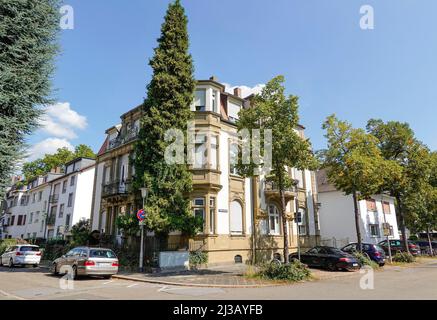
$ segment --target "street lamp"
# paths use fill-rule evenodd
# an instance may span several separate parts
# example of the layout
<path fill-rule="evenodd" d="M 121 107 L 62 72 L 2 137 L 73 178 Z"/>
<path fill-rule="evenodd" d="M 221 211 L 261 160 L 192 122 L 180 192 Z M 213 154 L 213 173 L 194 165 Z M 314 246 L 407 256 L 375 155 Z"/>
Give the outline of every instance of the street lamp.
<path fill-rule="evenodd" d="M 141 236 L 140 251 L 139 272 L 144 272 L 144 268 L 143 264 L 144 260 L 144 225 L 142 221 L 140 222 L 141 232 Z M 143 208 L 145 214 L 145 204 L 147 197 L 148 193 L 148 189 L 145 187 L 141 188 L 140 188 L 143 201 Z"/>

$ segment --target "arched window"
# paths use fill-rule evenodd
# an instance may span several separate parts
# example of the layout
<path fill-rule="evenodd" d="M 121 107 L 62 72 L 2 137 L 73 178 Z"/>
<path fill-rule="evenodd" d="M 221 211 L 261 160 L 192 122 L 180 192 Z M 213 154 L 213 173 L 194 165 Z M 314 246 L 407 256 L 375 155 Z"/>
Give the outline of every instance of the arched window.
<path fill-rule="evenodd" d="M 230 231 L 231 235 L 239 235 L 243 234 L 243 211 L 240 202 L 236 201 L 232 201 L 230 207 Z"/>
<path fill-rule="evenodd" d="M 279 235 L 280 233 L 280 217 L 278 208 L 274 205 L 269 205 L 269 209 L 268 212 L 269 218 L 268 222 L 269 226 L 269 234 L 274 235 Z"/>
<path fill-rule="evenodd" d="M 237 264 L 239 264 L 243 263 L 243 260 L 241 255 L 236 255 L 234 258 L 234 262 Z"/>

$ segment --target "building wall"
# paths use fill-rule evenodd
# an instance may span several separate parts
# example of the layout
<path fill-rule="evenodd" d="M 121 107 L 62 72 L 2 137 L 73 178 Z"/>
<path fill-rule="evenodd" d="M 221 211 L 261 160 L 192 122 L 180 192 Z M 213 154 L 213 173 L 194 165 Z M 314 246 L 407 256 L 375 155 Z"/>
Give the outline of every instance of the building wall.
<path fill-rule="evenodd" d="M 328 192 L 323 192 L 318 195 L 322 205 L 320 211 L 321 231 L 322 243 L 328 245 L 336 245 L 338 247 L 345 245 L 349 242 L 357 242 L 354 212 L 353 199 L 351 195 L 346 196 L 341 191 L 330 191 Z M 391 197 L 376 195 L 371 198 L 376 199 L 377 212 L 368 212 L 365 200 L 359 201 L 360 221 L 360 228 L 362 235 L 362 241 L 369 243 L 377 243 L 385 239 L 383 235 L 382 225 L 384 218 L 381 199 L 390 202 L 390 214 L 386 214 L 387 223 L 393 226 L 393 231 L 394 235 L 391 239 L 399 239 L 399 234 L 397 225 L 394 201 Z M 370 235 L 370 229 L 369 224 L 378 224 L 380 227 L 380 237 L 375 237 Z"/>
<path fill-rule="evenodd" d="M 90 219 L 91 214 L 91 210 L 92 198 L 95 167 L 92 167 L 88 169 L 81 172 L 77 175 L 77 184 L 75 192 L 76 196 L 74 202 L 73 212 L 72 217 L 72 221 L 71 225 L 74 225 L 82 219 Z"/>

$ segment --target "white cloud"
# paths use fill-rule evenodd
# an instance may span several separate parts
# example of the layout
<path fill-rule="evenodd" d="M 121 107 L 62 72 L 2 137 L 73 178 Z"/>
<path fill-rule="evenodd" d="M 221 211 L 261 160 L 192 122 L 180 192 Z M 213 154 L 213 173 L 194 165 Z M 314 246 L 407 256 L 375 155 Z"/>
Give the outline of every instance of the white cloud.
<path fill-rule="evenodd" d="M 41 127 L 41 131 L 52 136 L 60 138 L 73 139 L 77 138 L 77 134 L 75 132 L 76 129 L 82 130 L 87 127 L 87 120 L 85 116 L 81 115 L 72 109 L 67 101 L 66 103 L 58 103 L 50 105 L 46 108 L 45 113 L 42 117 L 40 121 Z"/>
<path fill-rule="evenodd" d="M 57 149 L 65 147 L 72 151 L 74 150 L 73 145 L 66 139 L 52 138 L 48 138 L 44 140 L 35 144 L 29 148 L 28 153 L 28 157 L 25 161 L 32 161 L 42 157 L 46 154 L 51 154 L 56 153 Z"/>
<path fill-rule="evenodd" d="M 244 98 L 252 94 L 259 94 L 265 86 L 265 84 L 258 84 L 253 87 L 243 86 L 245 85 L 239 86 L 232 86 L 229 84 L 224 82 L 225 88 L 226 86 L 225 91 L 232 94 L 234 93 L 234 89 L 236 88 L 240 88 L 242 92 L 242 97 Z"/>

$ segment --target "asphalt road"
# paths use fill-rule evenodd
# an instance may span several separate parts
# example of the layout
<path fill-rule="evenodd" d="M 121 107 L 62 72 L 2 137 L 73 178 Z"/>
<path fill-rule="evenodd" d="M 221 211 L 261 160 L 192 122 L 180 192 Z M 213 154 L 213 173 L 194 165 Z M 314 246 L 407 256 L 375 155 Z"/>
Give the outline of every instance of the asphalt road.
<path fill-rule="evenodd" d="M 431 299 L 437 300 L 437 260 L 428 264 L 410 268 L 400 267 L 392 267 L 381 272 L 374 272 L 373 289 L 362 290 L 360 283 L 372 286 L 372 281 L 364 281 L 369 279 L 369 275 L 356 272 L 344 277 L 295 284 L 287 286 L 260 288 L 223 289 L 219 288 L 197 288 L 191 287 L 169 286 L 121 280 L 111 280 L 95 278 L 85 278 L 74 281 L 74 288 L 69 288 L 60 276 L 52 276 L 44 269 L 20 268 L 11 269 L 0 267 L 0 299 L 23 300 L 27 299 L 42 300 L 62 299 L 75 300 L 103 300 L 107 299 L 136 300 L 174 300 L 225 299 L 229 300 L 268 299 L 292 300 L 307 299 Z"/>

